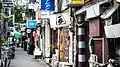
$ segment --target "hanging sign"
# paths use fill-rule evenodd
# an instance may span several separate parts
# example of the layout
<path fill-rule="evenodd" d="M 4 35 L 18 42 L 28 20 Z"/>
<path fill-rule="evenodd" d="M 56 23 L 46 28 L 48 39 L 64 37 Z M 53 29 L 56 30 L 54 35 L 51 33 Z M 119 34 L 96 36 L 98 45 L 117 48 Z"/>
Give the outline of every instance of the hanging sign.
<path fill-rule="evenodd" d="M 37 21 L 35 20 L 28 20 L 27 23 L 27 28 L 36 28 Z"/>
<path fill-rule="evenodd" d="M 41 0 L 41 10 L 54 11 L 54 0 Z"/>
<path fill-rule="evenodd" d="M 68 26 L 70 23 L 71 25 L 70 16 L 67 11 L 67 13 L 66 13 L 62 13 L 50 15 L 51 19 L 50 17 L 50 22 L 51 28 L 55 28 Z"/>

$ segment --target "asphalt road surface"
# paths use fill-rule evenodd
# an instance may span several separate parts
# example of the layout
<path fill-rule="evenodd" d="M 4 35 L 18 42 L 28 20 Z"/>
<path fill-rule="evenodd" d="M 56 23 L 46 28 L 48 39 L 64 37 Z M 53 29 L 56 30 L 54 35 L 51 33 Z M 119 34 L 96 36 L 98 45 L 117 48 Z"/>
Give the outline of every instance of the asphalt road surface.
<path fill-rule="evenodd" d="M 33 55 L 28 55 L 27 52 L 23 51 L 23 49 L 21 48 L 17 48 L 16 50 L 16 54 L 15 58 L 11 60 L 11 62 L 10 67 L 50 67 L 48 66 L 42 61 L 35 59 L 34 59 Z"/>

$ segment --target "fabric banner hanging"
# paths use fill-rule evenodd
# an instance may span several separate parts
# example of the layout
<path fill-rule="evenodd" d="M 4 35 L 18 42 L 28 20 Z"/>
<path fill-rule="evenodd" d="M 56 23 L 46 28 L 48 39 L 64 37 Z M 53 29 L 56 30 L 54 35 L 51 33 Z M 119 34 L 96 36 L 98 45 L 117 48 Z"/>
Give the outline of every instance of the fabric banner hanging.
<path fill-rule="evenodd" d="M 50 22 L 51 28 L 54 28 L 63 27 L 67 26 L 71 24 L 70 17 L 71 16 L 67 13 L 69 12 L 65 13 L 62 13 L 50 15 Z"/>

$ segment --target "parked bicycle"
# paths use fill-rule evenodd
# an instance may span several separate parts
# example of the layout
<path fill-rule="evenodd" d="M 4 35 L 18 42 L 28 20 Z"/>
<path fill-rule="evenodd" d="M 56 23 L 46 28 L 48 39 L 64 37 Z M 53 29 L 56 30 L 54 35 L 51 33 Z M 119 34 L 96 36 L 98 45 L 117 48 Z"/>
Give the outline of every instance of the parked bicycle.
<path fill-rule="evenodd" d="M 3 46 L 2 44 L 1 51 L 1 67 L 9 67 L 10 65 L 11 60 L 10 55 L 11 55 L 11 51 L 9 46 L 4 44 Z"/>

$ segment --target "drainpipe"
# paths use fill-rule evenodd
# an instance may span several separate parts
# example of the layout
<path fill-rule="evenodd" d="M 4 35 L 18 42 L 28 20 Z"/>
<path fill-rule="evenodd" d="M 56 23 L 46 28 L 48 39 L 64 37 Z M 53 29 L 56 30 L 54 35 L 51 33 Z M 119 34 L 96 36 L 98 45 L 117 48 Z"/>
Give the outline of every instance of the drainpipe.
<path fill-rule="evenodd" d="M 43 34 L 42 38 L 42 42 L 43 54 L 43 60 L 45 57 L 45 19 L 42 19 L 42 36 Z"/>

